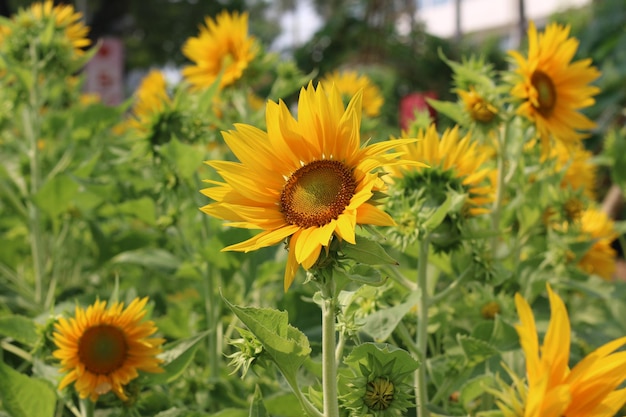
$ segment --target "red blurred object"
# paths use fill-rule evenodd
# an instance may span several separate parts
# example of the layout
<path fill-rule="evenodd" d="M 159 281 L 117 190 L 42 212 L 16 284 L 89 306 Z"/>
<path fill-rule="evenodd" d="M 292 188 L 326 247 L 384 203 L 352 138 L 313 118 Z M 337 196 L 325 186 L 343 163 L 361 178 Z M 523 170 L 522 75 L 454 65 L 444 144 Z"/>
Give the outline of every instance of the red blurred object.
<path fill-rule="evenodd" d="M 414 119 L 415 110 L 428 110 L 429 114 L 434 121 L 436 121 L 437 113 L 427 102 L 426 98 L 437 99 L 438 97 L 437 93 L 433 91 L 427 91 L 423 92 L 414 92 L 403 97 L 400 102 L 400 126 L 402 130 L 407 130 L 410 124 Z"/>

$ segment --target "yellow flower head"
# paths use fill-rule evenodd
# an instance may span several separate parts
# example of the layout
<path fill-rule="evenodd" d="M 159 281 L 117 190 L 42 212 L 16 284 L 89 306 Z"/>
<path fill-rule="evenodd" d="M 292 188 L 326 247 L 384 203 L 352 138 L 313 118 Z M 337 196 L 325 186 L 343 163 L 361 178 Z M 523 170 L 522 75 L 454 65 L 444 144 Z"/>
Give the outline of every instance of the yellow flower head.
<path fill-rule="evenodd" d="M 606 280 L 611 279 L 616 268 L 616 259 L 617 253 L 611 246 L 612 241 L 618 237 L 613 221 L 603 212 L 596 209 L 591 208 L 583 211 L 580 221 L 581 230 L 583 234 L 581 239 L 594 241 L 593 245 L 583 256 L 579 261 L 578 266 L 587 273 L 598 275 Z"/>
<path fill-rule="evenodd" d="M 131 122 L 131 126 L 144 133 L 148 132 L 154 122 L 155 117 L 171 106 L 172 102 L 169 96 L 166 88 L 167 86 L 165 78 L 162 72 L 157 70 L 151 70 L 144 78 L 135 92 L 135 102 L 132 110 L 134 118 Z"/>
<path fill-rule="evenodd" d="M 61 372 L 67 373 L 60 383 L 59 390 L 74 382 L 80 397 L 96 401 L 99 396 L 111 391 L 124 401 L 128 399 L 122 387 L 139 376 L 137 371 L 152 372 L 163 372 L 159 365 L 162 361 L 155 356 L 160 353 L 164 339 L 149 337 L 158 330 L 152 321 L 141 321 L 146 313 L 147 298 L 140 299 L 136 298 L 124 309 L 123 303 L 114 303 L 107 310 L 105 301 L 97 301 L 86 309 L 76 306 L 75 317 L 68 319 L 60 318 L 55 325 L 54 342 L 58 349 L 52 354 L 61 361 Z"/>
<path fill-rule="evenodd" d="M 473 87 L 470 87 L 469 91 L 461 90 L 457 90 L 457 92 L 464 104 L 467 112 L 472 120 L 481 123 L 489 123 L 497 116 L 498 112 L 497 108 L 478 93 L 477 93 Z"/>
<path fill-rule="evenodd" d="M 550 150 L 550 156 L 556 160 L 556 168 L 559 172 L 564 171 L 561 183 L 561 188 L 570 188 L 575 191 L 582 191 L 589 198 L 593 200 L 595 197 L 596 181 L 596 165 L 591 162 L 593 154 L 585 149 L 581 144 L 576 144 L 568 147 L 557 141 Z"/>
<path fill-rule="evenodd" d="M 333 84 L 335 85 L 342 96 L 352 97 L 360 90 L 362 90 L 362 97 L 363 113 L 371 118 L 380 115 L 380 109 L 384 102 L 384 100 L 378 87 L 366 75 L 362 75 L 355 71 L 335 71 L 322 78 L 321 83 L 325 90 L 330 91 Z"/>
<path fill-rule="evenodd" d="M 510 401 L 499 401 L 498 405 L 506 417 L 613 417 L 626 401 L 626 389 L 617 389 L 626 379 L 626 352 L 613 353 L 626 344 L 626 337 L 619 338 L 606 344 L 592 352 L 570 370 L 568 366 L 570 346 L 570 322 L 563 300 L 547 285 L 551 310 L 551 316 L 547 332 L 540 347 L 534 318 L 530 305 L 520 294 L 516 294 L 515 301 L 521 323 L 516 328 L 526 360 L 527 387 L 517 383 L 523 407 L 520 407 L 520 400 L 515 398 Z"/>
<path fill-rule="evenodd" d="M 315 264 L 323 247 L 327 249 L 333 236 L 355 245 L 355 228 L 356 224 L 394 225 L 393 219 L 369 201 L 385 185 L 374 170 L 384 165 L 392 164 L 398 155 L 386 153 L 392 148 L 401 145 L 407 141 L 387 141 L 360 147 L 361 94 L 357 93 L 345 109 L 339 90 L 333 87 L 327 95 L 320 84 L 316 90 L 311 82 L 308 87 L 301 90 L 298 105 L 298 119 L 293 118 L 285 102 L 268 102 L 266 108 L 267 132 L 246 124 L 237 124 L 235 130 L 223 133 L 224 140 L 240 162 L 212 161 L 206 162 L 217 170 L 223 181 L 206 181 L 214 186 L 201 191 L 216 202 L 202 207 L 202 211 L 218 218 L 233 221 L 232 226 L 263 230 L 253 238 L 223 249 L 247 252 L 276 244 L 288 238 L 288 259 L 284 279 L 285 291 L 291 285 L 299 265 L 308 270 Z"/>
<path fill-rule="evenodd" d="M 511 94 L 522 101 L 516 112 L 532 121 L 535 125 L 546 149 L 551 137 L 569 144 L 576 142 L 585 137 L 577 130 L 588 130 L 596 125 L 578 111 L 594 104 L 592 96 L 598 93 L 599 89 L 589 84 L 600 76 L 600 72 L 591 65 L 591 59 L 587 59 L 571 62 L 578 47 L 578 41 L 574 38 L 568 38 L 570 28 L 553 23 L 548 25 L 545 31 L 538 36 L 534 23 L 530 22 L 528 31 L 529 45 L 527 59 L 516 51 L 509 51 L 518 64 L 516 72 L 521 80 L 513 87 Z"/>
<path fill-rule="evenodd" d="M 235 12 L 231 14 L 224 10 L 214 19 L 207 17 L 205 21 L 205 26 L 201 26 L 199 35 L 188 39 L 183 46 L 182 51 L 185 56 L 195 63 L 195 65 L 185 67 L 182 71 L 184 78 L 197 88 L 203 88 L 212 85 L 221 73 L 220 87 L 224 87 L 232 84 L 242 76 L 244 71 L 256 55 L 258 49 L 255 38 L 248 35 L 248 14 Z"/>
<path fill-rule="evenodd" d="M 483 184 L 490 176 L 493 169 L 485 167 L 490 155 L 486 152 L 482 151 L 479 144 L 471 139 L 469 134 L 460 138 L 458 126 L 446 130 L 440 138 L 435 125 L 431 124 L 426 131 L 420 131 L 416 142 L 397 147 L 397 151 L 404 152 L 406 160 L 423 161 L 429 168 L 404 166 L 398 165 L 389 167 L 390 179 L 403 178 L 407 179 L 420 174 L 432 176 L 437 175 L 436 182 L 447 181 L 459 181 L 464 192 L 468 194 L 467 205 L 467 212 L 471 215 L 478 215 L 490 211 L 484 206 L 493 200 L 493 187 Z M 438 184 L 445 190 L 445 184 Z"/>
<path fill-rule="evenodd" d="M 87 37 L 89 28 L 82 23 L 82 13 L 75 11 L 72 5 L 61 4 L 53 6 L 53 0 L 47 0 L 43 3 L 35 3 L 30 6 L 30 13 L 36 20 L 43 20 L 49 17 L 54 17 L 56 28 L 62 29 L 74 48 L 76 55 L 81 55 L 85 52 L 81 49 L 91 44 L 91 42 Z"/>

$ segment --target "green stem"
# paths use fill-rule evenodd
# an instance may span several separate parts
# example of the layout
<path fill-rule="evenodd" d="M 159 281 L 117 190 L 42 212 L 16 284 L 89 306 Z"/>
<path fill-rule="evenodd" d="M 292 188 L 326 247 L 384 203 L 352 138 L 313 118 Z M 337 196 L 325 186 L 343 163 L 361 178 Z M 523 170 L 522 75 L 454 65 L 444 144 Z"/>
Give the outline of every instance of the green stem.
<path fill-rule="evenodd" d="M 305 411 L 309 417 L 325 417 L 302 393 L 296 381 L 290 378 L 286 378 L 287 382 L 296 396 L 300 403 L 300 404 Z"/>
<path fill-rule="evenodd" d="M 324 417 L 339 417 L 337 383 L 337 365 L 335 356 L 336 352 L 336 318 L 335 314 L 336 308 L 336 301 L 334 283 L 331 277 L 328 281 L 322 284 L 322 360 L 323 410 Z"/>
<path fill-rule="evenodd" d="M 207 263 L 205 273 L 205 308 L 209 333 L 207 342 L 209 366 L 210 374 L 212 378 L 219 378 L 220 374 L 219 363 L 217 324 L 218 319 L 217 314 L 217 309 L 219 301 L 220 301 L 216 294 L 216 290 L 215 279 L 211 263 Z"/>
<path fill-rule="evenodd" d="M 426 368 L 427 346 L 428 336 L 427 332 L 428 326 L 428 316 L 429 302 L 427 284 L 427 272 L 429 248 L 430 236 L 426 233 L 420 243 L 418 263 L 418 270 L 417 285 L 420 292 L 420 300 L 418 308 L 418 317 L 416 337 L 416 346 L 420 356 L 420 366 L 415 372 L 415 389 L 417 412 L 418 417 L 429 417 L 429 412 L 427 408 L 428 401 Z"/>
<path fill-rule="evenodd" d="M 88 398 L 85 398 L 80 400 L 80 408 L 82 417 L 94 417 L 95 407 L 95 403 Z"/>
<path fill-rule="evenodd" d="M 497 177 L 496 192 L 492 212 L 492 231 L 499 231 L 502 204 L 505 188 L 505 173 L 506 153 L 507 141 L 509 133 L 509 126 L 510 122 L 505 122 L 504 131 L 499 137 L 498 143 L 497 164 Z M 498 244 L 498 236 L 497 234 L 493 237 L 492 246 L 492 253 L 495 255 Z"/>

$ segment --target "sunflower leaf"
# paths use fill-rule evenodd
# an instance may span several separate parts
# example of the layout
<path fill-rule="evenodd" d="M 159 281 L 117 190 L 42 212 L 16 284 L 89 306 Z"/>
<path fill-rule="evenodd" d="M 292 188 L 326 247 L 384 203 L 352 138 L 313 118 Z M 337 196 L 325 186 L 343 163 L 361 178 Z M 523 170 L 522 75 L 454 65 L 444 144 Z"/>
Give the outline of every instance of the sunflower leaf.
<path fill-rule="evenodd" d="M 264 405 L 262 395 L 258 384 L 255 389 L 255 393 L 250 406 L 249 413 L 249 417 L 268 417 L 267 411 Z"/>
<path fill-rule="evenodd" d="M 356 245 L 348 244 L 344 245 L 341 249 L 343 255 L 359 263 L 370 265 L 383 265 L 385 264 L 398 265 L 398 262 L 390 256 L 387 253 L 381 245 L 374 241 L 358 236 L 355 241 Z"/>
<path fill-rule="evenodd" d="M 18 372 L 0 362 L 0 397 L 2 401 L 3 408 L 13 417 L 53 417 L 56 406 L 56 395 L 52 387 L 47 382 Z"/>
<path fill-rule="evenodd" d="M 199 344 L 209 333 L 209 330 L 189 338 L 179 340 L 166 347 L 164 352 L 159 356 L 164 362 L 162 367 L 165 372 L 154 374 L 145 374 L 142 378 L 143 385 L 153 385 L 170 383 L 179 377 L 192 361 Z"/>
<path fill-rule="evenodd" d="M 225 303 L 259 340 L 265 350 L 276 364 L 287 379 L 293 383 L 296 379 L 296 373 L 311 351 L 308 339 L 301 331 L 288 324 L 288 312 L 266 308 L 244 307 L 234 305 L 224 298 Z"/>
<path fill-rule="evenodd" d="M 0 334 L 14 339 L 18 342 L 33 347 L 39 339 L 39 337 L 35 323 L 30 319 L 26 317 L 17 315 L 9 315 L 11 316 L 0 317 Z"/>

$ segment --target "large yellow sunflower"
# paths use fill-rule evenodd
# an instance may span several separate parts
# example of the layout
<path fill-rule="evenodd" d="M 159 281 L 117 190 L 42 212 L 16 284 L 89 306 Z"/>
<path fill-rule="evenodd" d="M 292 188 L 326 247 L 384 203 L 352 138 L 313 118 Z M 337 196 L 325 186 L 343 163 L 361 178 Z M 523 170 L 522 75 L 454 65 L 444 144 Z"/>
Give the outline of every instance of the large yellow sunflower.
<path fill-rule="evenodd" d="M 626 337 L 619 338 L 606 344 L 592 352 L 570 370 L 568 366 L 570 347 L 570 322 L 563 300 L 547 285 L 551 310 L 551 319 L 541 347 L 539 343 L 533 312 L 527 301 L 518 293 L 514 298 L 521 322 L 516 328 L 526 360 L 527 386 L 517 382 L 518 391 L 514 399 L 501 394 L 498 404 L 505 417 L 613 417 L 626 402 L 626 388 L 617 389 L 626 379 L 626 351 L 613 353 L 626 344 Z"/>
<path fill-rule="evenodd" d="M 86 309 L 76 306 L 75 317 L 70 319 L 60 318 L 55 325 L 54 342 L 58 349 L 52 354 L 61 361 L 61 372 L 68 372 L 60 383 L 59 390 L 74 382 L 75 388 L 81 398 L 90 397 L 94 402 L 102 395 L 112 390 L 122 400 L 128 399 L 122 387 L 138 376 L 138 371 L 157 373 L 164 371 L 159 366 L 162 361 L 155 356 L 160 353 L 164 339 L 151 337 L 157 330 L 152 321 L 141 321 L 146 313 L 145 308 L 148 298 L 141 299 L 136 298 L 124 309 L 123 303 L 115 303 L 106 309 L 106 301 L 97 301 Z"/>
<path fill-rule="evenodd" d="M 185 56 L 196 64 L 183 68 L 182 73 L 185 79 L 197 88 L 207 87 L 213 84 L 221 73 L 220 87 L 224 87 L 232 84 L 241 77 L 244 71 L 257 54 L 258 47 L 255 38 L 248 35 L 248 14 L 235 12 L 231 14 L 224 10 L 214 20 L 208 16 L 205 20 L 206 26 L 201 26 L 199 35 L 188 39 L 183 46 L 182 51 Z"/>
<path fill-rule="evenodd" d="M 236 130 L 222 133 L 225 141 L 240 162 L 216 161 L 206 162 L 220 174 L 225 182 L 209 181 L 213 186 L 201 191 L 216 202 L 200 208 L 207 214 L 223 219 L 233 221 L 232 226 L 263 230 L 253 238 L 223 249 L 247 252 L 288 240 L 288 258 L 284 279 L 285 291 L 291 285 L 299 265 L 309 270 L 315 263 L 323 247 L 328 248 L 333 236 L 350 243 L 355 244 L 355 224 L 393 225 L 394 221 L 390 216 L 371 203 L 373 193 L 385 187 L 377 172 L 371 172 L 383 165 L 392 164 L 398 155 L 387 151 L 408 141 L 387 141 L 360 147 L 361 94 L 357 93 L 345 109 L 339 91 L 333 87 L 327 95 L 320 84 L 316 90 L 311 83 L 300 91 L 298 106 L 298 119 L 293 118 L 285 102 L 268 102 L 266 109 L 267 133 L 252 126 L 237 123 Z"/>
<path fill-rule="evenodd" d="M 493 200 L 493 187 L 487 182 L 494 170 L 486 165 L 489 158 L 489 153 L 484 151 L 476 141 L 472 141 L 469 134 L 461 138 L 458 126 L 445 130 L 440 139 L 435 125 L 431 124 L 427 130 L 419 132 L 417 142 L 399 146 L 395 149 L 405 153 L 405 159 L 416 161 L 423 161 L 429 168 L 417 166 L 406 166 L 398 165 L 389 167 L 390 177 L 394 182 L 398 179 L 409 179 L 428 175 L 430 181 L 419 181 L 423 186 L 430 182 L 439 187 L 445 192 L 449 182 L 457 182 L 460 187 L 457 191 L 465 193 L 469 196 L 466 201 L 467 213 L 471 215 L 478 215 L 490 211 L 484 206 Z M 408 181 L 412 184 L 416 181 Z"/>
<path fill-rule="evenodd" d="M 353 97 L 358 91 L 362 90 L 362 97 L 363 113 L 371 118 L 380 115 L 380 109 L 384 102 L 380 90 L 366 75 L 360 74 L 356 71 L 335 71 L 326 75 L 321 81 L 323 87 L 329 92 L 333 83 L 344 97 Z"/>
<path fill-rule="evenodd" d="M 76 54 L 81 56 L 84 52 L 82 48 L 90 45 L 91 41 L 87 37 L 89 28 L 82 23 L 82 13 L 75 11 L 72 5 L 61 4 L 54 6 L 52 0 L 47 0 L 43 3 L 35 3 L 30 6 L 30 11 L 35 18 L 39 20 L 51 16 L 55 19 L 56 27 L 63 30 L 66 36 L 73 46 Z"/>
<path fill-rule="evenodd" d="M 578 266 L 588 273 L 597 275 L 607 280 L 612 278 L 616 268 L 616 259 L 617 253 L 611 246 L 612 241 L 618 237 L 613 221 L 603 212 L 594 208 L 591 208 L 584 211 L 580 219 L 580 224 L 583 235 L 581 239 L 595 241 L 592 245 L 579 261 Z"/>
<path fill-rule="evenodd" d="M 578 47 L 578 41 L 574 38 L 568 38 L 570 28 L 555 23 L 549 24 L 544 32 L 538 35 L 535 26 L 531 21 L 528 31 L 529 44 L 527 60 L 517 51 L 509 51 L 519 66 L 516 71 L 520 78 L 519 82 L 513 87 L 511 94 L 522 101 L 516 112 L 532 121 L 535 125 L 545 149 L 551 137 L 566 143 L 577 142 L 585 136 L 578 131 L 592 129 L 596 125 L 578 111 L 594 104 L 593 96 L 599 92 L 598 88 L 589 84 L 600 76 L 600 72 L 591 65 L 591 59 L 587 59 L 571 62 Z"/>

